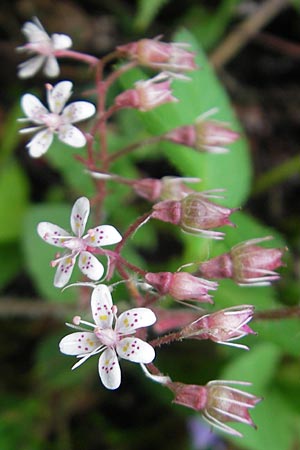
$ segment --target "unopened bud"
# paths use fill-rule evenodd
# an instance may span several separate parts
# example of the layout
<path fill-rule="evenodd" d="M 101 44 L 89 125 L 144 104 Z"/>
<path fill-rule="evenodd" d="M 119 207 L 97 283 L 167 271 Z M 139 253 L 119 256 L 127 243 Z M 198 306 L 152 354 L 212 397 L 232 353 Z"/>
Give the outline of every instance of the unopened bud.
<path fill-rule="evenodd" d="M 194 59 L 195 58 L 194 53 L 185 50 L 186 44 L 172 43 L 165 43 L 155 39 L 142 39 L 142 40 L 117 47 L 117 50 L 127 57 L 138 62 L 138 64 L 158 70 L 163 70 L 180 72 L 193 70 L 197 68 Z"/>
<path fill-rule="evenodd" d="M 115 105 L 121 108 L 134 108 L 144 112 L 149 111 L 163 104 L 170 102 L 178 102 L 178 99 L 173 96 L 170 87 L 171 82 L 168 76 L 162 73 L 153 78 L 145 81 L 139 81 L 135 83 L 135 88 L 127 90 L 120 94 L 115 99 Z"/>
<path fill-rule="evenodd" d="M 213 228 L 220 227 L 225 225 L 234 226 L 234 225 L 228 218 L 236 209 L 227 208 L 209 201 L 206 197 L 205 193 L 194 193 L 187 196 L 180 201 L 163 201 L 158 203 L 153 206 L 153 211 L 150 217 L 181 226 L 182 230 L 188 233 L 216 239 L 223 239 L 224 233 L 211 230 Z"/>
<path fill-rule="evenodd" d="M 268 237 L 249 240 L 241 243 L 233 247 L 230 252 L 218 256 L 205 262 L 200 264 L 198 274 L 206 277 L 210 279 L 213 278 L 219 279 L 224 278 L 232 278 L 238 285 L 257 286 L 268 285 L 272 282 L 280 278 L 279 274 L 273 271 L 283 265 L 281 258 L 285 250 L 278 248 L 268 248 L 260 247 L 255 244 L 272 239 L 269 235 Z"/>
<path fill-rule="evenodd" d="M 256 334 L 247 324 L 253 317 L 254 311 L 254 307 L 251 305 L 241 305 L 228 308 L 204 316 L 183 328 L 180 335 L 184 338 L 205 339 L 209 339 L 217 343 L 234 346 L 241 348 L 248 349 L 246 346 L 232 342 L 249 334 Z"/>
<path fill-rule="evenodd" d="M 157 289 L 158 292 L 162 295 L 168 294 L 177 300 L 193 300 L 201 302 L 206 302 L 213 303 L 211 297 L 208 293 L 209 290 L 216 290 L 218 285 L 216 283 L 199 278 L 185 272 L 178 272 L 174 273 L 168 272 L 162 272 L 154 273 L 148 272 L 145 276 L 145 281 Z"/>
<path fill-rule="evenodd" d="M 201 411 L 203 418 L 211 424 L 226 433 L 237 436 L 242 437 L 242 434 L 227 424 L 229 422 L 243 423 L 251 426 L 255 428 L 255 425 L 250 416 L 249 409 L 254 408 L 257 403 L 262 399 L 249 393 L 236 388 L 234 385 L 248 386 L 252 383 L 234 381 L 218 380 L 209 382 L 206 386 L 190 385 L 174 382 L 167 383 L 167 386 L 175 395 L 173 402 L 187 407 L 197 411 Z"/>
<path fill-rule="evenodd" d="M 202 152 L 217 153 L 225 153 L 229 151 L 226 146 L 236 141 L 239 137 L 238 133 L 230 129 L 226 123 L 214 120 L 207 120 L 207 116 L 216 111 L 212 110 L 200 116 L 194 124 L 180 127 L 170 131 L 165 136 L 165 138 L 173 142 L 190 147 Z"/>

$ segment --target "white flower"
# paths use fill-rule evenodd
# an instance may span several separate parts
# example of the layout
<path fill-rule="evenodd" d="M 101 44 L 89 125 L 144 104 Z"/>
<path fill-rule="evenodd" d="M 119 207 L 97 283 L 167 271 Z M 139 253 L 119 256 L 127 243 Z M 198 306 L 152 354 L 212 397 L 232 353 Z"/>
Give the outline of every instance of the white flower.
<path fill-rule="evenodd" d="M 63 338 L 59 344 L 61 352 L 68 355 L 73 355 L 80 359 L 71 369 L 77 368 L 91 356 L 96 354 L 101 353 L 98 364 L 99 375 L 102 382 L 107 389 L 116 389 L 120 386 L 121 380 L 121 374 L 118 357 L 137 363 L 146 364 L 152 362 L 155 356 L 155 351 L 151 345 L 138 338 L 128 336 L 134 334 L 136 329 L 152 325 L 157 320 L 155 315 L 149 308 L 134 308 L 121 313 L 118 319 L 116 316 L 117 308 L 112 302 L 112 298 L 109 289 L 106 285 L 98 285 L 93 291 L 91 298 L 91 306 L 94 323 L 84 321 L 78 316 L 73 319 L 75 326 L 71 326 L 83 331 L 76 332 L 68 335 Z M 85 329 L 79 326 L 81 324 L 86 325 L 92 328 L 92 331 L 85 331 Z"/>
<path fill-rule="evenodd" d="M 57 60 L 54 55 L 57 50 L 64 50 L 70 48 L 72 45 L 72 41 L 70 37 L 64 34 L 52 34 L 51 38 L 44 29 L 38 18 L 34 17 L 32 22 L 26 22 L 22 28 L 23 33 L 29 42 L 23 46 L 17 47 L 17 50 L 23 52 L 27 52 L 31 54 L 37 54 L 37 55 L 24 62 L 19 65 L 19 69 L 18 76 L 21 78 L 28 78 L 34 75 L 43 66 L 43 71 L 46 76 L 51 77 L 57 77 L 59 74 L 59 68 Z"/>
<path fill-rule="evenodd" d="M 54 134 L 58 135 L 59 140 L 73 147 L 83 147 L 86 143 L 86 139 L 83 133 L 76 127 L 72 124 L 91 117 L 95 112 L 95 107 L 92 103 L 84 101 L 77 101 L 72 103 L 65 107 L 65 105 L 72 93 L 72 82 L 68 81 L 62 81 L 53 86 L 49 84 L 46 85 L 49 110 L 42 104 L 38 98 L 31 94 L 25 94 L 21 100 L 21 106 L 27 118 L 19 119 L 19 121 L 32 121 L 36 126 L 20 130 L 21 133 L 36 132 L 36 134 L 27 145 L 31 157 L 39 157 L 47 151 L 53 140 Z"/>
<path fill-rule="evenodd" d="M 92 280 L 99 280 L 102 276 L 104 272 L 104 267 L 92 253 L 94 252 L 97 247 L 114 244 L 120 242 L 122 238 L 118 231 L 112 225 L 104 225 L 88 230 L 87 234 L 83 236 L 90 210 L 90 205 L 89 200 L 85 197 L 80 197 L 75 203 L 72 209 L 70 220 L 72 230 L 74 235 L 70 234 L 62 228 L 54 224 L 47 222 L 42 222 L 38 224 L 37 231 L 40 237 L 46 242 L 52 245 L 68 249 L 67 253 L 59 257 L 50 264 L 54 267 L 58 265 L 54 280 L 54 286 L 59 287 L 65 286 L 68 282 L 71 276 L 77 257 L 79 256 L 78 266 L 82 273 Z"/>

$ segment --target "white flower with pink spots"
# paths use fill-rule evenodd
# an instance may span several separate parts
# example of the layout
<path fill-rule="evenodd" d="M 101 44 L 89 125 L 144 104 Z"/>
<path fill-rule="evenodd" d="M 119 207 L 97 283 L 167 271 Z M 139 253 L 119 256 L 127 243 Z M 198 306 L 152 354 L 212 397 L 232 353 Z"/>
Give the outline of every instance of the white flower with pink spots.
<path fill-rule="evenodd" d="M 26 94 L 21 97 L 21 106 L 26 117 L 18 120 L 21 122 L 32 122 L 34 126 L 22 129 L 19 133 L 27 133 L 36 132 L 35 136 L 31 139 L 27 145 L 28 150 L 31 157 L 37 158 L 46 153 L 53 141 L 54 135 L 57 134 L 59 140 L 66 144 L 76 148 L 83 147 L 86 143 L 86 138 L 82 131 L 77 128 L 73 124 L 86 119 L 95 114 L 96 108 L 92 103 L 85 101 L 77 101 L 65 106 L 72 93 L 72 89 L 73 85 L 71 81 L 62 81 L 53 86 L 50 84 L 46 84 L 47 94 L 47 99 L 49 110 L 43 105 L 37 97 L 31 94 Z"/>
<path fill-rule="evenodd" d="M 91 298 L 91 307 L 94 323 L 87 322 L 76 316 L 73 320 L 74 325 L 71 326 L 80 330 L 64 337 L 60 342 L 60 351 L 65 354 L 76 356 L 80 359 L 71 369 L 77 368 L 91 356 L 101 353 L 98 364 L 98 370 L 100 378 L 104 386 L 108 389 L 116 389 L 120 386 L 121 380 L 121 373 L 118 358 L 122 358 L 136 363 L 145 364 L 152 362 L 155 356 L 155 352 L 152 346 L 146 342 L 136 337 L 130 337 L 139 328 L 150 326 L 156 321 L 156 316 L 149 308 L 134 308 L 121 313 L 117 318 L 117 307 L 113 304 L 111 295 L 109 289 L 106 285 L 100 284 L 93 291 Z M 86 331 L 81 325 L 85 325 L 91 328 L 93 331 Z"/>
<path fill-rule="evenodd" d="M 111 225 L 104 225 L 89 229 L 84 236 L 85 229 L 90 210 L 90 205 L 89 200 L 85 197 L 81 197 L 75 203 L 72 209 L 70 221 L 71 226 L 74 236 L 62 228 L 49 222 L 42 222 L 38 224 L 37 231 L 40 237 L 46 242 L 52 245 L 66 249 L 66 254 L 60 255 L 50 264 L 57 269 L 54 280 L 54 286 L 58 287 L 62 287 L 66 285 L 70 279 L 77 257 L 79 257 L 78 266 L 82 273 L 92 280 L 99 280 L 102 276 L 105 270 L 101 262 L 92 254 L 96 248 L 117 243 L 121 241 L 122 237 L 118 231 Z"/>
<path fill-rule="evenodd" d="M 33 57 L 19 65 L 18 70 L 19 68 L 18 74 L 20 78 L 28 78 L 34 75 L 43 67 L 44 74 L 49 77 L 57 77 L 60 71 L 58 63 L 55 55 L 56 51 L 68 49 L 72 46 L 72 41 L 70 37 L 64 34 L 59 34 L 55 33 L 50 36 L 46 32 L 38 18 L 34 17 L 32 21 L 26 22 L 22 28 L 22 30 L 28 42 L 23 46 L 17 47 L 17 50 L 21 52 L 26 52 L 34 55 Z"/>

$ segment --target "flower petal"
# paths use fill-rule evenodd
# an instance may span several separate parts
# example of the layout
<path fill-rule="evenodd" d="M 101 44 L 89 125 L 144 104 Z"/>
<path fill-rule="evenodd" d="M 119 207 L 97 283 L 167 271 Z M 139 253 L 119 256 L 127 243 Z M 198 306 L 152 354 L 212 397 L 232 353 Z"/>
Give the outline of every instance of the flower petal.
<path fill-rule="evenodd" d="M 59 288 L 63 287 L 67 284 L 71 277 L 74 266 L 75 265 L 76 257 L 72 257 L 71 255 L 66 255 L 66 257 L 62 259 L 58 265 L 55 276 L 54 281 L 54 286 Z"/>
<path fill-rule="evenodd" d="M 123 338 L 117 345 L 116 349 L 119 356 L 124 359 L 128 360 L 132 362 L 148 364 L 148 363 L 152 362 L 155 357 L 155 351 L 151 345 L 138 338 L 129 337 L 127 338 Z"/>
<path fill-rule="evenodd" d="M 120 386 L 121 380 L 121 373 L 119 364 L 117 356 L 113 349 L 107 348 L 102 354 L 99 359 L 98 367 L 100 379 L 105 387 L 112 390 L 116 389 Z"/>
<path fill-rule="evenodd" d="M 86 139 L 83 133 L 76 127 L 69 124 L 64 125 L 60 126 L 58 136 L 59 139 L 66 144 L 71 146 L 77 148 L 83 147 L 86 143 Z"/>
<path fill-rule="evenodd" d="M 65 104 L 68 100 L 72 93 L 72 89 L 73 83 L 70 81 L 64 81 L 57 83 L 53 88 L 51 85 L 47 92 L 47 98 L 50 111 L 57 114 L 61 113 L 62 110 Z"/>
<path fill-rule="evenodd" d="M 95 228 L 88 230 L 88 234 L 84 238 L 85 242 L 92 247 L 96 247 L 110 245 L 115 244 L 121 241 L 122 237 L 115 227 L 108 225 L 102 225 L 104 226 L 99 226 Z"/>
<path fill-rule="evenodd" d="M 85 197 L 81 197 L 76 200 L 76 201 L 73 206 L 71 213 L 70 221 L 72 230 L 75 235 L 79 237 L 81 237 L 82 236 L 85 229 L 88 218 L 90 211 L 90 204 L 89 200 Z"/>
<path fill-rule="evenodd" d="M 101 328 L 111 328 L 113 320 L 112 308 L 113 304 L 111 294 L 108 287 L 103 284 L 99 284 L 93 291 L 91 298 L 91 305 L 92 313 L 95 324 Z"/>
<path fill-rule="evenodd" d="M 62 115 L 65 120 L 65 122 L 71 123 L 75 123 L 86 119 L 90 117 L 95 114 L 96 110 L 95 106 L 92 103 L 84 101 L 78 101 L 70 104 L 64 108 Z"/>
<path fill-rule="evenodd" d="M 101 262 L 93 255 L 90 252 L 84 251 L 80 253 L 78 264 L 78 265 L 82 273 L 88 277 L 90 279 L 95 281 L 99 280 L 102 276 L 104 272 L 104 268 Z"/>
<path fill-rule="evenodd" d="M 152 325 L 156 322 L 156 317 L 152 310 L 148 308 L 133 308 L 126 311 L 120 314 L 121 315 L 117 318 L 116 325 L 116 330 L 121 333 L 125 334 L 130 333 L 136 329 Z"/>
<path fill-rule="evenodd" d="M 42 55 L 38 55 L 38 56 L 33 57 L 26 61 L 18 65 L 18 74 L 19 78 L 23 79 L 28 78 L 36 74 L 42 66 L 46 58 Z"/>
<path fill-rule="evenodd" d="M 59 66 L 57 60 L 54 56 L 50 55 L 46 60 L 46 62 L 43 70 L 45 75 L 52 78 L 58 76 L 60 71 Z"/>
<path fill-rule="evenodd" d="M 37 158 L 41 156 L 46 153 L 52 143 L 53 139 L 53 132 L 47 129 L 39 132 L 32 138 L 26 146 L 29 150 L 30 157 Z"/>
<path fill-rule="evenodd" d="M 37 43 L 41 44 L 44 42 L 48 42 L 51 40 L 50 39 L 37 17 L 34 17 L 32 22 L 29 21 L 24 24 L 21 30 L 26 37 L 29 42 L 32 43 Z"/>
<path fill-rule="evenodd" d="M 61 352 L 68 355 L 80 355 L 87 354 L 93 351 L 100 346 L 99 341 L 96 336 L 93 332 L 75 332 L 66 336 L 60 341 L 59 346 Z"/>
<path fill-rule="evenodd" d="M 69 237 L 71 237 L 69 233 L 67 231 L 60 227 L 54 224 L 47 222 L 40 222 L 37 227 L 37 231 L 40 237 L 46 242 L 52 245 L 59 247 L 63 247 L 63 242 L 65 242 L 65 237 L 71 238 Z"/>
<path fill-rule="evenodd" d="M 70 48 L 72 45 L 72 40 L 68 35 L 55 33 L 51 35 L 51 39 L 54 50 L 62 50 Z"/>
<path fill-rule="evenodd" d="M 49 114 L 49 111 L 47 109 L 40 101 L 37 97 L 31 94 L 26 94 L 22 96 L 21 101 L 21 106 L 26 116 L 32 121 L 37 124 L 43 124 L 43 116 Z"/>

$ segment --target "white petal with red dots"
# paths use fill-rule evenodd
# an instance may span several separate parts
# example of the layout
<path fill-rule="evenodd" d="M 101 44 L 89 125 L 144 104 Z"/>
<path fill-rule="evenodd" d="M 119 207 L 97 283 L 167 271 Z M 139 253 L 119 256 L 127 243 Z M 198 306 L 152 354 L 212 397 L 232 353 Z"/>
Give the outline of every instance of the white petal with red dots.
<path fill-rule="evenodd" d="M 62 115 L 63 118 L 65 123 L 76 123 L 76 122 L 84 120 L 90 117 L 95 114 L 96 110 L 95 106 L 92 103 L 84 101 L 75 101 L 77 102 L 73 102 L 64 108 Z"/>
<path fill-rule="evenodd" d="M 112 308 L 113 304 L 111 294 L 107 286 L 102 284 L 96 287 L 93 291 L 91 298 L 91 306 L 93 317 L 95 324 L 101 328 L 107 328 L 112 326 L 113 319 Z"/>
<path fill-rule="evenodd" d="M 82 236 L 86 226 L 87 221 L 90 211 L 90 204 L 89 200 L 85 197 L 80 197 L 74 204 L 71 213 L 71 219 L 70 217 L 71 226 L 72 230 L 76 236 L 80 237 Z"/>
<path fill-rule="evenodd" d="M 118 359 L 116 353 L 113 349 L 107 348 L 102 354 L 99 359 L 98 367 L 100 379 L 105 387 L 112 390 L 116 389 L 120 386 L 121 380 L 121 373 L 119 364 Z"/>
<path fill-rule="evenodd" d="M 26 116 L 33 122 L 37 124 L 43 124 L 43 116 L 49 114 L 49 112 L 46 108 L 40 101 L 37 97 L 31 94 L 26 94 L 22 96 L 21 101 L 21 106 Z"/>
<path fill-rule="evenodd" d="M 102 225 L 104 226 L 99 226 L 92 229 L 88 230 L 88 234 L 84 237 L 86 242 L 88 246 L 96 247 L 110 245 L 115 244 L 121 241 L 122 237 L 115 227 L 108 225 Z"/>
<path fill-rule="evenodd" d="M 69 255 L 68 255 L 60 261 L 60 262 L 57 269 L 54 280 L 54 286 L 59 288 L 63 287 L 67 284 L 70 279 L 75 263 L 76 258 Z"/>
<path fill-rule="evenodd" d="M 61 352 L 68 355 L 82 355 L 87 354 L 92 352 L 101 345 L 95 334 L 92 332 L 76 332 L 66 336 L 60 341 L 59 346 Z"/>
<path fill-rule="evenodd" d="M 40 222 L 37 227 L 37 231 L 40 237 L 46 242 L 50 244 L 55 246 L 62 247 L 63 242 L 65 242 L 67 237 L 71 238 L 68 232 L 62 228 L 54 224 L 47 222 Z"/>
<path fill-rule="evenodd" d="M 83 274 L 87 276 L 90 279 L 96 281 L 100 279 L 103 275 L 104 271 L 104 268 L 101 262 L 93 255 L 89 252 L 85 251 L 81 251 L 78 263 L 79 268 Z"/>
<path fill-rule="evenodd" d="M 57 114 L 61 113 L 62 110 L 72 93 L 73 82 L 69 81 L 64 81 L 57 83 L 54 87 L 50 85 L 47 91 L 47 98 L 50 111 Z"/>
<path fill-rule="evenodd" d="M 122 313 L 118 318 L 116 324 L 116 330 L 120 333 L 130 333 L 135 330 L 142 327 L 150 326 L 156 322 L 156 317 L 152 310 L 148 308 L 134 308 L 129 310 Z"/>
<path fill-rule="evenodd" d="M 142 363 L 146 364 L 152 362 L 155 357 L 155 352 L 153 347 L 149 344 L 138 338 L 128 337 L 129 338 L 124 338 L 117 344 L 116 349 L 119 356 L 124 359 L 131 361 L 131 362 Z"/>
<path fill-rule="evenodd" d="M 86 139 L 83 133 L 76 127 L 72 125 L 68 124 L 64 124 L 59 127 L 58 136 L 59 140 L 66 144 L 71 146 L 77 148 L 83 147 L 86 143 Z"/>
<path fill-rule="evenodd" d="M 54 137 L 53 133 L 50 129 L 46 129 L 38 132 L 26 145 L 27 149 L 28 147 L 29 155 L 33 158 L 38 158 L 45 154 L 52 143 Z"/>

